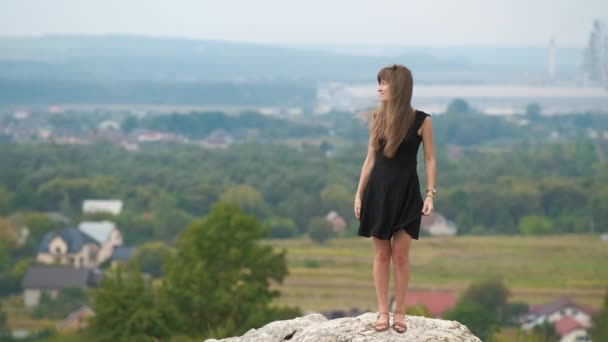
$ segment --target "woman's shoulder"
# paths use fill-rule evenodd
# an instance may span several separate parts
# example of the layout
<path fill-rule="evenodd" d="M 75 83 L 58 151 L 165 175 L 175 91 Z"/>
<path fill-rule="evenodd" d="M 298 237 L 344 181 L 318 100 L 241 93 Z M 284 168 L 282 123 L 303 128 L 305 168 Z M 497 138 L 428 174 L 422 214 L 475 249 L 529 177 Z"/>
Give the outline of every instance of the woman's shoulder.
<path fill-rule="evenodd" d="M 422 116 L 420 117 L 425 117 L 430 116 L 428 117 L 432 116 L 430 114 L 418 109 L 415 110 L 415 111 L 417 115 Z"/>

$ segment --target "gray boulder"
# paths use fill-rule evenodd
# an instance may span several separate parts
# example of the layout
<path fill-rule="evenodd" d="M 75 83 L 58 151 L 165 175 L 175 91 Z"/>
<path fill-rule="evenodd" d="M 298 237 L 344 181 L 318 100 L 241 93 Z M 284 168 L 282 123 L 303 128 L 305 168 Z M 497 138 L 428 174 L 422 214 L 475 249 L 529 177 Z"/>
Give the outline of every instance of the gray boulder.
<path fill-rule="evenodd" d="M 378 342 L 394 341 L 443 342 L 461 341 L 465 342 L 481 342 L 481 340 L 472 334 L 466 326 L 456 321 L 428 318 L 420 316 L 405 315 L 408 329 L 405 333 L 400 334 L 392 329 L 393 317 L 391 313 L 389 330 L 382 332 L 376 332 L 373 327 L 378 313 L 368 312 L 356 317 L 347 317 L 330 320 L 320 314 L 311 314 L 289 320 L 278 321 L 272 322 L 258 329 L 251 329 L 242 336 L 228 338 L 220 340 L 210 339 L 204 342 L 276 342 L 290 341 L 295 342 L 340 342 L 345 341 L 361 342 L 365 341 Z"/>

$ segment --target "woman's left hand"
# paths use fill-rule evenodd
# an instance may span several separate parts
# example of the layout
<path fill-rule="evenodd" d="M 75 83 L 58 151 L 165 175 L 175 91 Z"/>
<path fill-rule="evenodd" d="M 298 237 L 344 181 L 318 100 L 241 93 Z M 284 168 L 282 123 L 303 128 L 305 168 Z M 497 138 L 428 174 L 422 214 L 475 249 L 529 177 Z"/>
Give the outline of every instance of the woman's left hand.
<path fill-rule="evenodd" d="M 424 200 L 424 203 L 422 211 L 423 215 L 427 216 L 431 214 L 433 210 L 434 206 L 433 205 L 433 197 L 427 196 L 426 197 Z"/>

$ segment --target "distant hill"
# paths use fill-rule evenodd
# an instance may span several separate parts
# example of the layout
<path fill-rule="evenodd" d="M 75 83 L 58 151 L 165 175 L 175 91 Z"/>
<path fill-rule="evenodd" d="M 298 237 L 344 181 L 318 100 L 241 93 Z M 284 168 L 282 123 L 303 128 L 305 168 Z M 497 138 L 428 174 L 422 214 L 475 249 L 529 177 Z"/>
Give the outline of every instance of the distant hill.
<path fill-rule="evenodd" d="M 0 38 L 0 78 L 9 79 L 98 80 L 133 81 L 233 81 L 312 80 L 316 81 L 372 78 L 380 67 L 393 62 L 403 63 L 417 70 L 446 70 L 467 69 L 472 67 L 466 60 L 458 59 L 451 60 L 436 58 L 429 54 L 415 52 L 389 58 L 378 56 L 365 56 L 310 49 L 218 41 L 150 37 L 123 35 L 81 36 L 50 35 L 38 38 Z"/>
<path fill-rule="evenodd" d="M 417 47 L 280 46 L 234 42 L 121 35 L 86 36 L 76 35 L 50 35 L 41 37 L 0 37 L 0 104 L 103 103 L 197 104 L 202 105 L 279 105 L 311 108 L 316 97 L 317 83 L 331 81 L 362 83 L 374 82 L 376 72 L 382 67 L 391 63 L 405 64 L 412 69 L 417 83 L 497 83 L 521 79 L 540 79 L 545 73 L 546 50 L 541 47 Z M 572 48 L 561 51 L 557 61 L 558 71 L 572 73 L 579 50 Z"/>

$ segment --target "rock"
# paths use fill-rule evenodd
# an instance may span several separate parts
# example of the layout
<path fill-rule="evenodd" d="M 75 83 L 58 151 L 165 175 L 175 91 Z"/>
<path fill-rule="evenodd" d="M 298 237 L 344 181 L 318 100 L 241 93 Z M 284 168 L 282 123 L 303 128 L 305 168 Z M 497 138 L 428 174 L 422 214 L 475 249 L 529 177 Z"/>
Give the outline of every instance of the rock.
<path fill-rule="evenodd" d="M 378 314 L 370 311 L 356 317 L 347 317 L 329 320 L 320 314 L 311 314 L 289 320 L 278 321 L 272 322 L 258 329 L 251 329 L 242 336 L 228 338 L 220 340 L 210 339 L 204 342 L 275 342 L 289 341 L 296 342 L 330 342 L 351 341 L 355 342 L 372 341 L 414 341 L 421 342 L 425 341 L 450 342 L 454 341 L 481 342 L 481 340 L 472 334 L 466 326 L 454 321 L 406 315 L 406 322 L 409 329 L 401 335 L 392 329 L 393 316 L 391 312 L 390 326 L 389 330 L 382 332 L 376 332 L 373 327 Z"/>

